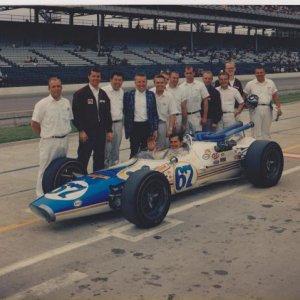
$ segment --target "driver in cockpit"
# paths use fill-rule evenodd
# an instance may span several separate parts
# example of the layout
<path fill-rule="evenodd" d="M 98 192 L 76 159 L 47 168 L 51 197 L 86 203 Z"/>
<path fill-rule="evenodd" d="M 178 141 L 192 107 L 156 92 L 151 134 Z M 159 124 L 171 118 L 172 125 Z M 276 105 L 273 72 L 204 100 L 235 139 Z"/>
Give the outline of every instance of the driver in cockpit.
<path fill-rule="evenodd" d="M 185 146 L 184 148 L 183 138 L 182 134 L 176 133 L 174 133 L 169 136 L 170 149 L 168 151 L 167 155 L 168 157 L 173 156 L 179 156 L 188 154 L 188 150 Z"/>

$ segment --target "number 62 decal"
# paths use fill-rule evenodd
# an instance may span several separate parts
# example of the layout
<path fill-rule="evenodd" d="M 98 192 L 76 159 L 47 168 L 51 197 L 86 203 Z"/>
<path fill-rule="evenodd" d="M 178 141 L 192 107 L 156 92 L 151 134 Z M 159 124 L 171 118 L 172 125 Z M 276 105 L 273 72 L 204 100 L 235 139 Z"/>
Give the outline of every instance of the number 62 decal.
<path fill-rule="evenodd" d="M 193 183 L 194 180 L 193 179 L 194 171 L 191 165 L 183 165 L 181 166 L 177 166 L 175 170 L 175 188 L 178 192 L 179 191 L 183 189 L 186 189 L 192 186 L 194 182 Z"/>

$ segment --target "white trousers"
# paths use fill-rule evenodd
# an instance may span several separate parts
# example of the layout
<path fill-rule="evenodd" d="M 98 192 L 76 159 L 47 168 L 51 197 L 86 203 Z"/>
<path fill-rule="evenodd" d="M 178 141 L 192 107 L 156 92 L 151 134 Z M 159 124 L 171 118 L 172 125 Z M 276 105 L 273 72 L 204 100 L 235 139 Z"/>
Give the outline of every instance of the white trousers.
<path fill-rule="evenodd" d="M 161 122 L 160 120 L 158 128 L 158 133 L 156 143 L 158 149 L 160 149 L 167 148 L 169 145 L 168 138 L 166 137 L 167 131 L 167 122 Z"/>
<path fill-rule="evenodd" d="M 201 121 L 201 117 L 200 112 L 196 112 L 198 113 L 188 115 L 187 118 L 188 126 L 187 126 L 189 131 L 193 132 L 192 133 L 193 135 L 196 131 L 200 131 L 202 130 Z"/>
<path fill-rule="evenodd" d="M 218 122 L 217 126 L 217 130 L 221 130 L 235 123 L 236 121 L 234 114 L 235 113 L 223 113 L 222 119 Z"/>
<path fill-rule="evenodd" d="M 252 133 L 253 138 L 258 139 L 263 139 L 270 140 L 271 138 L 270 134 L 272 119 L 272 111 L 269 105 L 259 105 L 254 109 L 249 109 L 249 113 L 250 119 L 254 124 L 254 126 L 251 131 Z"/>
<path fill-rule="evenodd" d="M 116 164 L 119 162 L 119 154 L 122 137 L 123 123 L 122 121 L 114 123 L 113 124 L 112 128 L 113 132 L 113 137 L 111 142 L 106 142 L 105 149 L 105 159 L 104 164 L 105 162 L 105 168 L 107 168 Z"/>
<path fill-rule="evenodd" d="M 42 186 L 42 181 L 44 173 L 46 169 L 53 160 L 60 157 L 65 157 L 67 156 L 68 146 L 68 141 L 69 139 L 67 135 L 66 137 L 62 138 L 52 138 L 46 139 L 42 138 L 40 139 L 39 148 L 40 155 L 39 160 L 39 167 L 36 188 L 36 194 L 38 198 L 44 194 Z"/>
<path fill-rule="evenodd" d="M 182 128 L 182 115 L 180 114 L 181 115 L 177 115 L 176 118 L 176 132 L 181 132 Z"/>

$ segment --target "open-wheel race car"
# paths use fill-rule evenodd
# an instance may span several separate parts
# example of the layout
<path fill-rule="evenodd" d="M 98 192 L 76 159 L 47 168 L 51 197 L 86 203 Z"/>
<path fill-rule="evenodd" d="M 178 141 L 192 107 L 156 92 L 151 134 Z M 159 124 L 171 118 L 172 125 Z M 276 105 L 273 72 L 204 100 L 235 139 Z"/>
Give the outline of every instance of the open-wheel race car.
<path fill-rule="evenodd" d="M 239 122 L 227 128 L 213 133 L 198 132 L 194 137 L 186 134 L 182 151 L 176 154 L 170 149 L 161 150 L 159 158 L 155 158 L 147 152 L 142 152 L 136 157 L 107 169 L 102 170 L 86 175 L 84 169 L 77 160 L 68 158 L 59 158 L 53 161 L 46 170 L 43 179 L 43 187 L 45 195 L 37 199 L 30 204 L 31 210 L 49 222 L 69 216 L 75 216 L 98 213 L 104 210 L 120 210 L 127 220 L 142 228 L 154 227 L 163 221 L 168 212 L 172 195 L 213 183 L 241 177 L 245 175 L 253 185 L 263 187 L 270 187 L 276 185 L 281 177 L 284 163 L 282 149 L 275 141 L 258 140 L 245 136 L 244 131 L 254 126 L 252 122 L 245 124 Z"/>

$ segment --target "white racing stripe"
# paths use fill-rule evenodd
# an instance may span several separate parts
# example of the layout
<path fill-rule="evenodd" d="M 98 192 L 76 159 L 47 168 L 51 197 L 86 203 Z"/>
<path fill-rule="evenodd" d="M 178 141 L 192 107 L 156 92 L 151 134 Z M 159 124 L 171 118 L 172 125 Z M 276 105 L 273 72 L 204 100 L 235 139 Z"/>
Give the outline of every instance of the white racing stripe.
<path fill-rule="evenodd" d="M 73 271 L 75 272 L 65 274 L 61 276 L 54 278 L 44 282 L 43 283 L 32 287 L 27 290 L 21 292 L 4 299 L 2 300 L 15 300 L 33 298 L 42 297 L 56 290 L 58 290 L 72 284 L 73 283 L 80 280 L 85 278 L 89 276 L 87 274 L 76 271 Z"/>
<path fill-rule="evenodd" d="M 124 225 L 126 230 L 129 227 L 127 222 L 125 226 L 123 221 L 121 221 L 119 226 L 115 223 L 104 228 L 104 232 L 94 237 L 59 248 L 48 251 L 34 257 L 12 264 L 0 269 L 0 276 L 3 276 L 17 270 L 30 266 L 34 264 L 64 253 L 74 250 L 80 247 L 88 245 L 99 241 L 111 236 L 118 235 L 117 232 L 124 233 Z M 206 203 L 210 202 L 240 191 L 250 186 L 250 184 L 245 184 L 240 187 L 216 194 L 203 199 L 194 201 L 185 205 L 174 208 L 169 211 L 168 216 L 170 216 L 191 208 L 195 206 L 202 205 Z M 283 172 L 283 176 L 291 174 L 300 171 L 300 165 Z"/>

